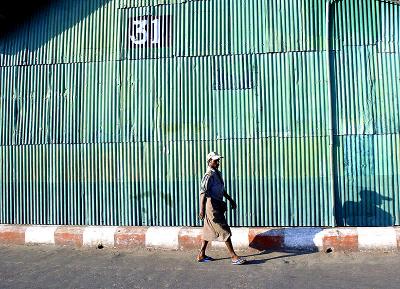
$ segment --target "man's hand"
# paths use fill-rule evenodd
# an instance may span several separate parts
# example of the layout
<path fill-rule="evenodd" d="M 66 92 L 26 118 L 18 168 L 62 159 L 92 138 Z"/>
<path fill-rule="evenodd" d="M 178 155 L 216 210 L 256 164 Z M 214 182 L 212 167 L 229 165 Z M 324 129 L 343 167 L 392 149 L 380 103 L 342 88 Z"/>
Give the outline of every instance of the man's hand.
<path fill-rule="evenodd" d="M 199 216 L 200 220 L 204 220 L 205 214 L 204 210 L 201 210 L 199 214 Z"/>
<path fill-rule="evenodd" d="M 232 199 L 230 201 L 231 209 L 235 210 L 237 207 L 237 206 L 236 202 Z"/>

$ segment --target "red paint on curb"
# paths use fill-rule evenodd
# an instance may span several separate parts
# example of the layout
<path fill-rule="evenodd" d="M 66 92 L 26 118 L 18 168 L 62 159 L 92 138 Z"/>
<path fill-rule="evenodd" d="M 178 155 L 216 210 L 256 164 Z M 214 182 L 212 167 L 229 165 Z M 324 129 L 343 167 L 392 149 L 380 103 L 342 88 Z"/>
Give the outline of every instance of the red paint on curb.
<path fill-rule="evenodd" d="M 278 249 L 283 247 L 284 237 L 284 231 L 281 229 L 259 228 L 253 228 L 255 229 L 250 228 L 249 233 L 249 247 L 254 249 L 261 250 Z"/>
<path fill-rule="evenodd" d="M 359 244 L 358 229 L 354 227 L 350 228 L 329 228 L 323 229 L 322 249 L 326 250 L 330 248 L 336 251 L 359 251 Z M 291 228 L 249 228 L 249 249 L 264 250 L 284 249 L 285 232 Z M 146 239 L 147 227 L 118 227 L 114 235 L 115 248 L 125 248 L 144 247 L 146 244 Z M 78 247 L 83 246 L 83 236 L 86 227 L 78 226 L 59 226 L 54 234 L 56 245 L 64 245 Z M 26 230 L 31 226 L 25 225 L 6 225 L 0 225 L 0 244 L 6 244 L 25 245 L 25 240 Z M 202 241 L 202 228 L 194 227 L 185 227 L 180 229 L 178 237 L 179 245 L 179 249 L 184 250 L 199 249 Z M 398 249 L 400 250 L 400 227 L 394 227 Z"/>
<path fill-rule="evenodd" d="M 200 228 L 182 228 L 179 233 L 178 239 L 179 243 L 179 247 L 181 250 L 192 249 L 199 249 L 201 245 L 202 239 L 202 229 Z"/>
<path fill-rule="evenodd" d="M 60 227 L 56 230 L 54 235 L 55 239 L 55 244 L 58 245 L 65 246 L 82 247 L 83 245 L 83 235 L 84 227 L 72 227 L 66 226 L 64 227 Z"/>
<path fill-rule="evenodd" d="M 147 229 L 147 227 L 119 227 L 115 233 L 114 238 L 114 243 L 116 248 L 122 248 L 141 247 L 145 246 L 145 241 Z"/>
<path fill-rule="evenodd" d="M 323 250 L 325 251 L 330 248 L 336 251 L 358 251 L 358 233 L 356 229 L 346 228 L 342 228 L 338 229 L 326 230 L 325 235 L 323 239 Z"/>
<path fill-rule="evenodd" d="M 6 226 L 0 228 L 0 243 L 3 244 L 7 244 L 24 245 L 25 243 L 25 232 L 27 228 L 26 226 Z"/>

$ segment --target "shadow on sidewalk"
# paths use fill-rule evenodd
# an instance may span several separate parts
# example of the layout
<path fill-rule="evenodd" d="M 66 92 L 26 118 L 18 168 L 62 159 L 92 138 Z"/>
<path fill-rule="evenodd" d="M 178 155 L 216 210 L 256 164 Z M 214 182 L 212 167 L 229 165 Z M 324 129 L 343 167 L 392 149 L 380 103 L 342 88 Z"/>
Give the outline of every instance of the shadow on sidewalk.
<path fill-rule="evenodd" d="M 267 255 L 273 253 L 279 252 L 280 253 L 287 253 L 284 255 L 275 256 L 268 258 L 259 259 L 253 260 L 247 260 L 247 262 L 243 265 L 254 265 L 266 263 L 268 261 L 298 256 L 303 255 L 312 254 L 316 252 L 308 251 L 299 251 L 293 252 L 295 251 L 281 250 L 265 250 L 263 251 L 258 253 L 243 255 L 239 255 L 244 258 L 245 258 L 261 256 Z M 215 258 L 216 261 L 223 260 L 229 260 L 232 258 L 228 257 L 224 257 L 222 258 Z"/>

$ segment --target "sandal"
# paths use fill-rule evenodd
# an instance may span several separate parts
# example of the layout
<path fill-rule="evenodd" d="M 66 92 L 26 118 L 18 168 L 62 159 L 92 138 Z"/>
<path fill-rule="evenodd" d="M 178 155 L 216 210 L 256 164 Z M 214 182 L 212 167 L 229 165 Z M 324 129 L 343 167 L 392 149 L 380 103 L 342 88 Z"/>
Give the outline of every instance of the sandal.
<path fill-rule="evenodd" d="M 214 261 L 215 259 L 211 257 L 207 256 L 205 256 L 205 257 L 201 259 L 197 259 L 198 262 L 203 263 Z"/>
<path fill-rule="evenodd" d="M 232 264 L 235 265 L 242 265 L 246 263 L 248 261 L 240 257 L 235 261 L 232 260 Z"/>

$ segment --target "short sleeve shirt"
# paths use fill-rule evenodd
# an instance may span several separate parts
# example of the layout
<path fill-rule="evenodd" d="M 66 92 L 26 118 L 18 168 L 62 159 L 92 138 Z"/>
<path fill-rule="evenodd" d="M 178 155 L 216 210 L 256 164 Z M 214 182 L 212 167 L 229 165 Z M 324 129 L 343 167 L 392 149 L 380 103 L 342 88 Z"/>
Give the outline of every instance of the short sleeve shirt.
<path fill-rule="evenodd" d="M 202 180 L 200 190 L 200 194 L 205 194 L 207 198 L 208 197 L 215 198 L 213 199 L 223 200 L 223 197 L 225 192 L 225 188 L 224 183 L 221 172 L 217 170 L 215 170 L 209 167 Z"/>

